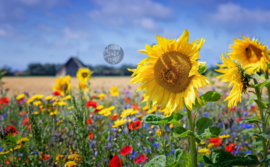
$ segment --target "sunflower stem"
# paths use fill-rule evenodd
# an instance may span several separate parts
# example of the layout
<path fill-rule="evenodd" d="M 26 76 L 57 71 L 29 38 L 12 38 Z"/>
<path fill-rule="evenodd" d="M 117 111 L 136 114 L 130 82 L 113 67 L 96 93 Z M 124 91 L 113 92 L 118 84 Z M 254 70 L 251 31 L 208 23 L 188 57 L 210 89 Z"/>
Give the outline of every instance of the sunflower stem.
<path fill-rule="evenodd" d="M 266 124 L 263 111 L 262 108 L 258 107 L 260 108 L 260 114 L 262 122 L 262 132 L 265 133 L 266 133 Z M 263 158 L 266 158 L 267 156 L 267 147 L 265 138 L 261 137 L 263 149 Z M 261 93 L 260 89 L 256 87 L 255 90 L 257 97 L 258 100 L 261 101 Z M 264 162 L 263 167 L 267 167 L 268 165 L 269 164 L 265 163 Z M 254 83 L 257 84 L 259 83 L 254 79 Z"/>
<path fill-rule="evenodd" d="M 269 70 L 269 65 L 268 63 L 267 68 L 265 71 L 265 79 L 268 80 L 269 79 L 269 75 L 268 68 Z M 270 102 L 270 84 L 269 84 L 265 87 L 267 87 L 268 95 L 268 102 Z"/>
<path fill-rule="evenodd" d="M 189 150 L 191 157 L 191 161 L 192 167 L 197 167 L 197 152 L 195 142 L 195 136 L 191 135 L 190 137 L 189 135 Z M 189 123 L 189 127 L 190 131 L 192 131 L 194 134 L 194 128 L 192 116 L 191 112 L 188 108 L 187 111 L 188 119 Z"/>

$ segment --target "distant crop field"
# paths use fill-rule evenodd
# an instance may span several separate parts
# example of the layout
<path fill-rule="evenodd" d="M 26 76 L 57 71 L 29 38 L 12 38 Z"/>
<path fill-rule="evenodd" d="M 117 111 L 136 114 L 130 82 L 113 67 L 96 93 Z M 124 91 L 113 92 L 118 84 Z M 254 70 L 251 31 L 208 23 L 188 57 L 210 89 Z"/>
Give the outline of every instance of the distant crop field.
<path fill-rule="evenodd" d="M 9 88 L 10 90 L 8 96 L 11 97 L 13 96 L 16 90 L 18 94 L 22 93 L 27 92 L 31 95 L 36 94 L 41 94 L 48 95 L 52 93 L 52 88 L 55 83 L 55 81 L 56 77 L 5 77 L 3 78 L 4 86 L 5 88 Z M 92 92 L 96 89 L 100 91 L 101 90 L 107 90 L 109 91 L 112 86 L 116 86 L 120 89 L 128 89 L 132 91 L 136 91 L 137 87 L 138 89 L 139 84 L 129 83 L 131 79 L 131 77 L 94 77 L 90 79 L 91 84 L 90 88 Z M 78 81 L 77 77 L 72 77 L 71 79 L 71 83 L 73 88 L 77 87 Z M 214 85 L 219 86 L 223 86 L 224 84 L 219 82 L 218 79 L 214 78 L 213 77 L 212 81 L 216 81 Z M 206 91 L 211 90 L 211 86 L 205 86 L 203 92 Z"/>

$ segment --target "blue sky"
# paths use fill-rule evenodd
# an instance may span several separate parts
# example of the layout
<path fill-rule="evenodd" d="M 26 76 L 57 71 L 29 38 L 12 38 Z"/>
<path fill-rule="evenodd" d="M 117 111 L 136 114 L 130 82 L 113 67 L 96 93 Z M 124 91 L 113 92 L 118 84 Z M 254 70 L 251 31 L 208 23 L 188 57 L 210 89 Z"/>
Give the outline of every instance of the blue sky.
<path fill-rule="evenodd" d="M 200 59 L 207 62 L 207 65 L 212 66 L 220 62 L 220 55 L 224 52 L 229 50 L 229 45 L 233 43 L 233 38 L 241 38 L 241 34 L 246 36 L 255 37 L 270 47 L 270 1 L 238 0 L 184 0 L 182 1 L 170 0 L 165 1 L 157 0 L 45 0 L 0 0 L 0 67 L 8 66 L 15 70 L 22 70 L 26 69 L 28 64 L 33 62 L 48 63 L 65 63 L 70 56 L 76 56 L 85 64 L 93 65 L 106 64 L 103 58 L 103 51 L 106 46 L 113 43 L 121 46 L 124 51 L 124 59 L 118 66 L 124 64 L 137 64 L 146 56 L 136 51 L 145 48 L 145 44 L 149 44 L 156 43 L 156 34 L 169 38 L 178 38 L 186 28 L 190 33 L 190 42 L 198 38 L 205 37 L 205 43 L 200 52 Z"/>

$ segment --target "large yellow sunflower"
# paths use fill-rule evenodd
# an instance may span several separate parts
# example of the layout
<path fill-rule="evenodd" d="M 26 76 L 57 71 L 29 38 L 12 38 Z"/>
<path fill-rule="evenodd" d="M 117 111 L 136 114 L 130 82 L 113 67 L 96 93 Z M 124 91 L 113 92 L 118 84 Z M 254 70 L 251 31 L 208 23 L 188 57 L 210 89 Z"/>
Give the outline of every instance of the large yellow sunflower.
<path fill-rule="evenodd" d="M 93 72 L 91 71 L 87 68 L 80 68 L 77 72 L 77 74 L 76 75 L 79 80 L 86 81 L 90 79 L 91 75 Z"/>
<path fill-rule="evenodd" d="M 54 81 L 56 82 L 54 86 L 53 87 L 53 91 L 57 91 L 57 92 L 61 93 L 62 96 L 69 92 L 71 88 L 70 80 L 70 76 L 68 75 L 64 77 L 65 78 L 61 77 L 58 78 Z"/>
<path fill-rule="evenodd" d="M 134 83 L 142 82 L 137 91 L 146 89 L 144 99 L 149 105 L 152 98 L 153 106 L 161 105 L 160 109 L 171 108 L 172 111 L 176 111 L 180 108 L 183 109 L 185 105 L 188 109 L 192 109 L 192 104 L 194 104 L 198 94 L 198 89 L 210 83 L 207 78 L 202 75 L 198 72 L 199 66 L 203 64 L 198 61 L 200 49 L 204 43 L 204 39 L 199 40 L 199 42 L 195 41 L 189 44 L 189 33 L 186 29 L 177 41 L 163 38 L 157 35 L 157 40 L 158 44 L 151 47 L 146 44 L 146 50 L 139 50 L 140 52 L 149 55 L 139 63 L 137 69 L 128 69 L 133 72 L 132 76 L 135 77 L 129 82 Z"/>
<path fill-rule="evenodd" d="M 250 67 L 247 69 L 247 73 L 252 74 L 255 69 L 257 73 L 260 69 L 264 71 L 267 69 L 267 63 L 270 63 L 270 56 L 267 54 L 270 53 L 270 50 L 267 50 L 267 47 L 260 42 L 254 39 L 250 40 L 249 36 L 247 38 L 242 35 L 242 36 L 244 40 L 241 40 L 236 38 L 234 39 L 235 43 L 229 47 L 232 49 L 229 54 L 231 55 L 232 59 L 236 59 L 236 62 L 240 62 L 243 66 L 243 68 L 245 68 Z"/>
<path fill-rule="evenodd" d="M 226 102 L 228 99 L 228 107 L 231 108 L 232 106 L 236 106 L 238 102 L 241 102 L 242 93 L 245 92 L 246 92 L 247 86 L 247 79 L 245 78 L 245 74 L 243 70 L 241 69 L 240 65 L 236 64 L 233 60 L 232 57 L 229 57 L 226 52 L 226 58 L 223 53 L 221 59 L 222 60 L 224 64 L 219 65 L 219 64 L 216 65 L 220 67 L 220 69 L 216 70 L 218 72 L 223 74 L 217 77 L 223 79 L 220 81 L 225 82 L 231 82 L 229 85 L 229 87 L 233 85 L 234 85 L 229 95 L 225 100 Z"/>

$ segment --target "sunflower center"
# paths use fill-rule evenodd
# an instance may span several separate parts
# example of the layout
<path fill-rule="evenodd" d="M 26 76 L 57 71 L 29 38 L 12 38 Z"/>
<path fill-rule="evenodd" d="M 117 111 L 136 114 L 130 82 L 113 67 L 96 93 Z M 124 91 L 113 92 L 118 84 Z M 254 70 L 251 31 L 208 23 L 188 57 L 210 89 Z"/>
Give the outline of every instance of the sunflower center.
<path fill-rule="evenodd" d="M 82 73 L 83 78 L 86 78 L 88 75 L 88 73 Z"/>
<path fill-rule="evenodd" d="M 188 77 L 190 71 L 192 67 L 192 65 L 188 57 L 185 55 L 178 52 L 167 52 L 157 60 L 154 66 L 154 75 L 157 82 L 159 84 L 170 92 L 177 93 L 181 92 L 185 90 L 189 84 L 192 77 Z"/>
<path fill-rule="evenodd" d="M 254 63 L 258 62 L 263 56 L 261 52 L 262 52 L 262 50 L 253 45 L 248 45 L 245 50 L 246 52 L 247 57 L 249 61 L 249 62 Z"/>

